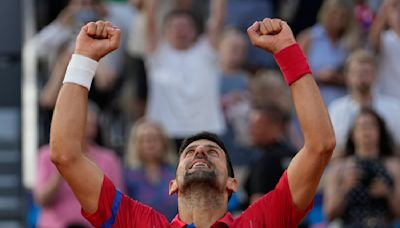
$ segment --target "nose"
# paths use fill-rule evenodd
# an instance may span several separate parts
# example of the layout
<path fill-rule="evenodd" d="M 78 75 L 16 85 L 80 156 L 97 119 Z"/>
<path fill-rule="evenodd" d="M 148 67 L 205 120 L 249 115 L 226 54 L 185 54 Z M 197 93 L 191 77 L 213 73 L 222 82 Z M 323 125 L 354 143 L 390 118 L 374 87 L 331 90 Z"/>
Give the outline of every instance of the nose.
<path fill-rule="evenodd" d="M 206 157 L 206 151 L 204 147 L 202 146 L 198 146 L 197 148 L 196 146 L 195 153 L 195 158 L 202 158 Z"/>

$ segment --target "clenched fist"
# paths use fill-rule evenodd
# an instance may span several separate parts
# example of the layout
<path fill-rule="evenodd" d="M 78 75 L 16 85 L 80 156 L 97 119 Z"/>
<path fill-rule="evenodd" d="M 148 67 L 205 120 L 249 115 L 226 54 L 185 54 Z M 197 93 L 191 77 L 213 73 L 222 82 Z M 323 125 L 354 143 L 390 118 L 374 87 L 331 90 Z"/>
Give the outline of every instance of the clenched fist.
<path fill-rule="evenodd" d="M 290 28 L 287 23 L 279 19 L 271 19 L 267 18 L 260 22 L 258 20 L 251 26 L 247 30 L 249 37 L 253 45 L 274 54 L 287 47 L 295 43 L 296 43 L 294 36 Z"/>
<path fill-rule="evenodd" d="M 76 42 L 75 54 L 79 54 L 90 58 L 99 61 L 103 57 L 109 53 L 115 50 L 120 46 L 120 40 L 121 30 L 113 26 L 111 22 L 103 21 L 98 21 L 96 22 L 91 22 L 82 27 L 80 32 L 77 37 Z"/>

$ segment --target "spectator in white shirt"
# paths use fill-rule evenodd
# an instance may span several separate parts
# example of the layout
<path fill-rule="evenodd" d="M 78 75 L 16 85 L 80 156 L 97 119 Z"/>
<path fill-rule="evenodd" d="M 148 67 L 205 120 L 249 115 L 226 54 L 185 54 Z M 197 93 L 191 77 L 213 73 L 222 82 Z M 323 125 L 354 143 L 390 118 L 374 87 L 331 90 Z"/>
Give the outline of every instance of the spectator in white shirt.
<path fill-rule="evenodd" d="M 389 130 L 394 137 L 394 141 L 398 145 L 400 141 L 400 120 L 398 116 L 400 112 L 400 101 L 395 98 L 384 95 L 373 91 L 373 87 L 376 79 L 376 60 L 372 54 L 364 50 L 358 50 L 351 54 L 346 63 L 346 82 L 349 94 L 333 101 L 329 107 L 329 111 L 336 136 L 338 153 L 343 150 L 345 141 L 348 137 L 349 131 L 353 123 L 355 117 L 361 107 L 369 107 L 375 110 L 384 119 L 388 126 Z"/>

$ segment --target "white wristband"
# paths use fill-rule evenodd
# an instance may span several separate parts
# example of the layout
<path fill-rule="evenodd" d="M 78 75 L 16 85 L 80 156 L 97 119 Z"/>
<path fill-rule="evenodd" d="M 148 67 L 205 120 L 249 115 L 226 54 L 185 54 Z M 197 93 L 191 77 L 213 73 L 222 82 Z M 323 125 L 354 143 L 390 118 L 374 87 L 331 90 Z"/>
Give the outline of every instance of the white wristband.
<path fill-rule="evenodd" d="M 98 62 L 90 58 L 77 54 L 73 54 L 67 68 L 63 83 L 72 83 L 80 85 L 85 87 L 89 90 L 98 65 Z"/>

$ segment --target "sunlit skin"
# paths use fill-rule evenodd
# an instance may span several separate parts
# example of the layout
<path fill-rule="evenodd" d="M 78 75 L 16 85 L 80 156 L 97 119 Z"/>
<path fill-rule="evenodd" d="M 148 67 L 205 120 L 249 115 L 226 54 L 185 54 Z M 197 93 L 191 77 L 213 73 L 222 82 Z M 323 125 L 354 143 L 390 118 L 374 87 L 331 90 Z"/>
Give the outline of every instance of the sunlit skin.
<path fill-rule="evenodd" d="M 183 194 L 182 189 L 184 189 L 184 184 L 185 182 L 184 177 L 186 173 L 205 172 L 215 172 L 217 178 L 216 182 L 219 188 L 219 190 L 225 192 L 224 196 L 228 197 L 229 192 L 236 191 L 236 187 L 232 184 L 237 182 L 235 178 L 228 177 L 228 174 L 226 158 L 224 151 L 215 143 L 208 140 L 199 140 L 191 143 L 187 147 L 182 153 L 180 157 L 179 162 L 176 173 L 176 180 L 171 181 L 170 188 L 170 194 L 176 193 Z"/>

